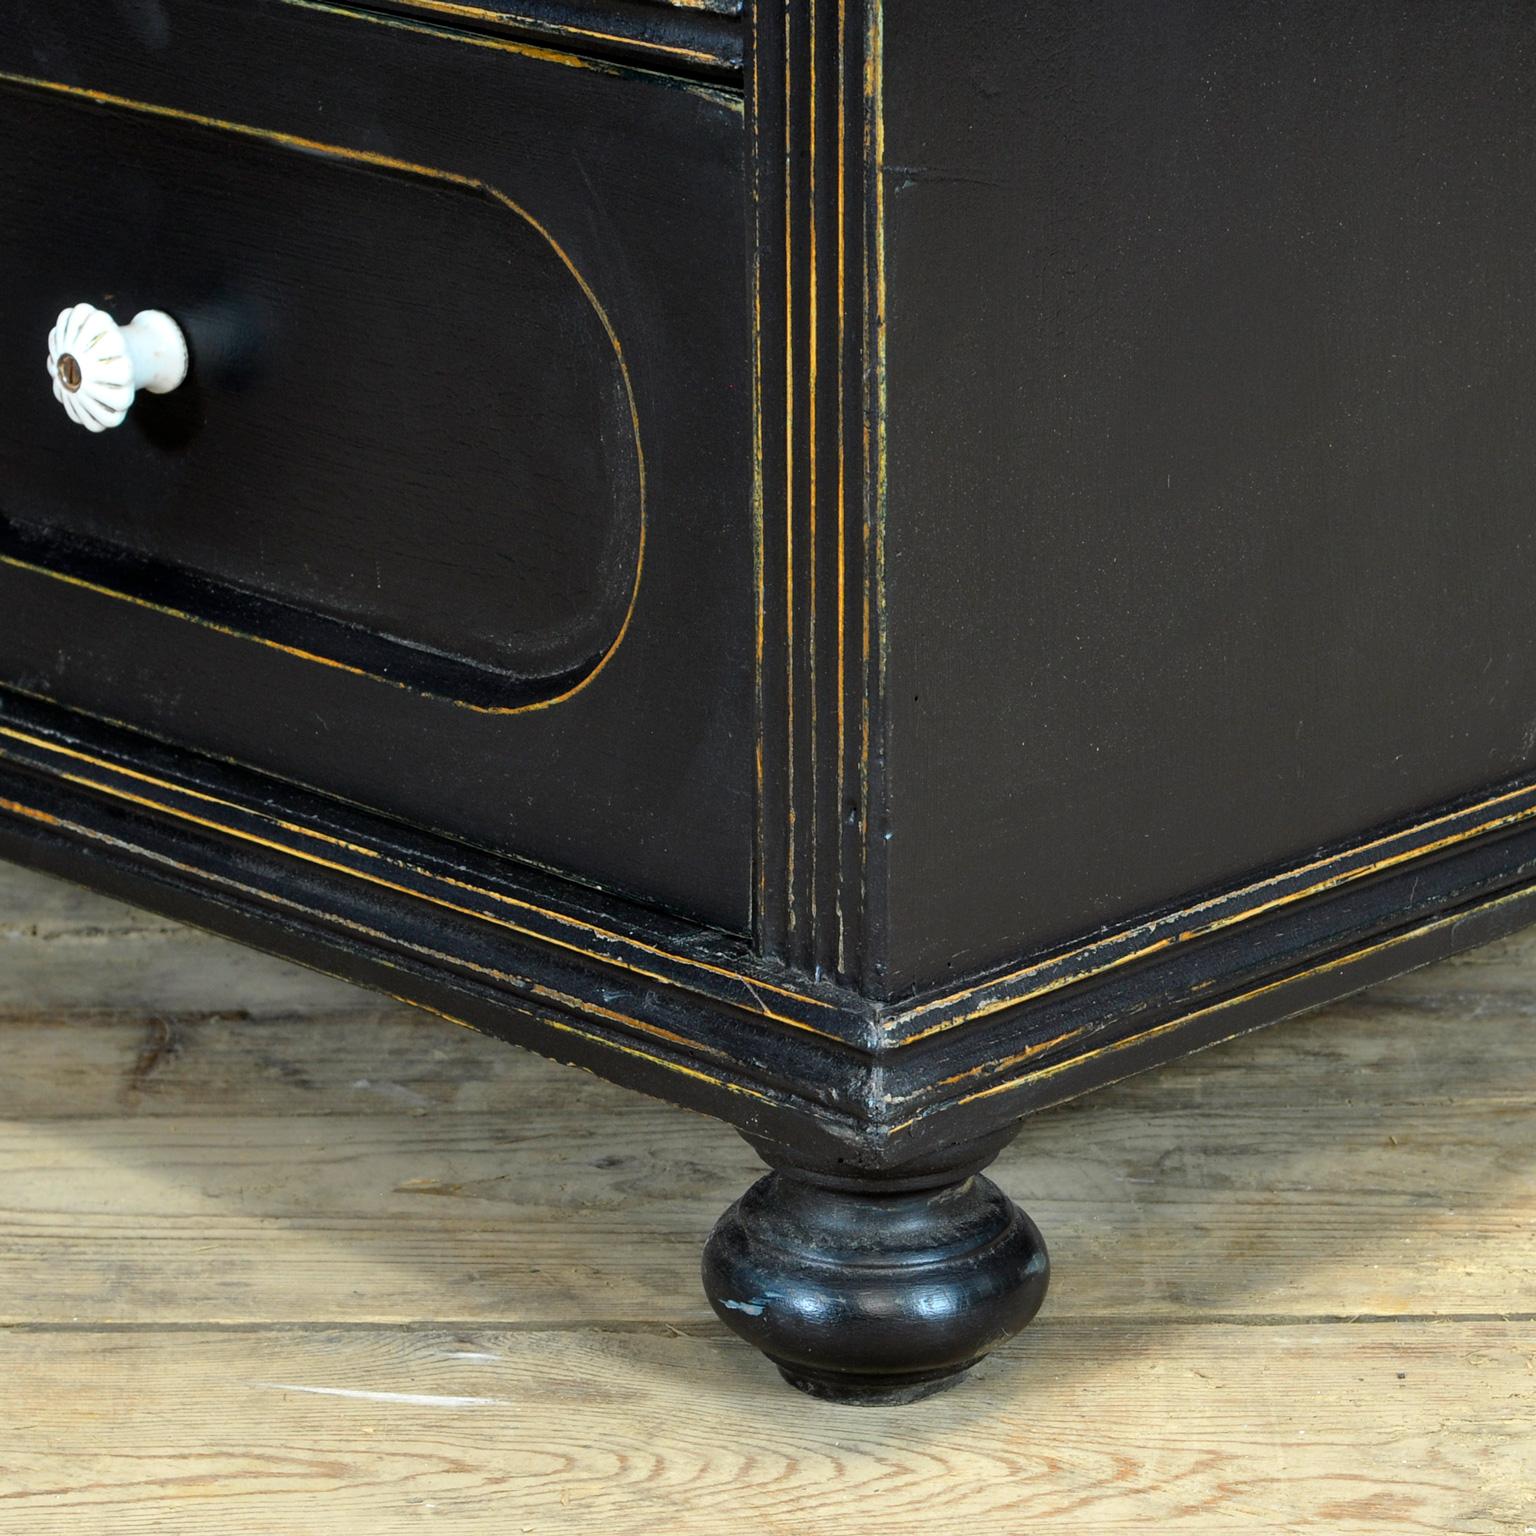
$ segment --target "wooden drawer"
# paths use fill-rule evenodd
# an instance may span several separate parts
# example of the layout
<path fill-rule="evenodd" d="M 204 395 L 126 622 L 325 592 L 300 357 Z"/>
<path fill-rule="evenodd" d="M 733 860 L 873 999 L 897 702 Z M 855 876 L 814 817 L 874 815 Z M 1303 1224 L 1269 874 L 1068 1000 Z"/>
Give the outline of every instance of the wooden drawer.
<path fill-rule="evenodd" d="M 157 15 L 9 0 L 0 9 L 0 136 L 28 151 L 3 158 L 0 331 L 12 340 L 0 379 L 0 665 L 5 682 L 462 837 L 741 927 L 750 865 L 750 396 L 740 101 L 730 92 L 522 45 L 293 0 L 182 0 Z M 118 314 L 164 308 L 187 332 L 192 374 L 174 394 L 140 397 L 121 429 L 87 436 L 57 409 L 41 367 L 44 338 L 60 308 L 81 300 Z"/>
<path fill-rule="evenodd" d="M 587 53 L 645 61 L 657 68 L 715 78 L 739 78 L 744 67 L 744 0 L 532 0 L 501 0 L 492 4 L 467 5 L 458 0 L 375 0 L 374 8 L 442 22 L 468 21 L 473 25 L 507 35 L 579 49 Z"/>
<path fill-rule="evenodd" d="M 359 176 L 356 161 L 339 152 L 301 157 L 269 137 L 241 136 L 144 109 L 96 109 L 61 91 L 0 96 L 0 134 L 13 143 L 35 134 L 38 148 L 8 172 L 8 281 L 0 297 L 0 329 L 32 335 L 62 292 L 133 312 L 165 296 L 190 338 L 194 381 L 168 395 L 143 395 L 126 427 L 83 442 L 65 417 L 39 405 L 35 366 L 10 373 L 27 396 L 6 404 L 34 428 L 9 441 L 1 549 L 16 562 L 102 588 L 421 692 L 497 710 L 554 698 L 587 680 L 617 646 L 636 588 L 643 553 L 643 452 L 627 365 L 604 310 L 545 230 L 502 194 L 466 193 L 441 171 Z"/>

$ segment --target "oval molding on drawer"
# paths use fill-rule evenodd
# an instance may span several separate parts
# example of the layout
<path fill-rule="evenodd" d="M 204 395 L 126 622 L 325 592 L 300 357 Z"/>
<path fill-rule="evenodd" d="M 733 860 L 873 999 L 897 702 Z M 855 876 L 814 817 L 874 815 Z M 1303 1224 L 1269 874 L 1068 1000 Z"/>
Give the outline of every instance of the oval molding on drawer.
<path fill-rule="evenodd" d="M 535 0 L 374 0 L 371 9 L 513 37 L 598 58 L 626 59 L 679 75 L 735 81 L 743 74 L 745 33 L 742 0 Z"/>
<path fill-rule="evenodd" d="M 0 559 L 344 669 L 483 710 L 507 712 L 553 704 L 591 681 L 624 638 L 639 588 L 645 544 L 645 465 L 627 360 L 603 305 L 551 233 L 504 191 L 452 172 L 45 81 L 0 76 L 0 131 L 33 148 L 0 168 L 8 219 L 0 235 L 0 328 L 24 336 L 58 311 L 60 292 L 128 310 L 147 292 L 186 329 L 193 371 L 181 391 L 139 403 L 124 429 L 82 442 L 59 414 L 35 356 L 14 356 L 0 372 L 0 406 L 28 427 L 8 436 L 0 481 Z"/>

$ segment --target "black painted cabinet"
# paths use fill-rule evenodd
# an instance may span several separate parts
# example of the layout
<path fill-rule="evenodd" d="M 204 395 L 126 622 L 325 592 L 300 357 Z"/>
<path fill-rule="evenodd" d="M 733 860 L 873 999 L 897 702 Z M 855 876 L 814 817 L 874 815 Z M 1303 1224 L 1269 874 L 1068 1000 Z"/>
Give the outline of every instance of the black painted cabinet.
<path fill-rule="evenodd" d="M 918 4 L 916 0 L 535 0 L 514 8 L 295 0 L 0 0 L 0 851 L 346 976 L 738 1125 L 774 1169 L 719 1224 L 704 1275 L 719 1314 L 807 1390 L 858 1402 L 902 1401 L 942 1386 L 1036 1311 L 1047 1283 L 1041 1235 L 979 1171 L 1028 1112 L 1529 921 L 1536 840 L 1536 634 L 1530 504 L 1536 481 L 1536 17 L 1513 3 Z M 185 379 L 162 394 L 128 388 L 141 310 L 163 310 L 185 342 Z"/>
<path fill-rule="evenodd" d="M 8 6 L 0 33 L 0 142 L 6 143 L 0 318 L 18 359 L 1 381 L 0 634 L 8 679 L 39 695 L 497 851 L 506 851 L 740 933 L 750 926 L 752 695 L 739 685 L 752 649 L 752 427 L 743 104 L 737 91 L 362 12 L 271 0 L 175 0 L 153 24 L 145 7 L 51 2 Z M 145 306 L 170 311 L 186 331 L 193 369 L 182 390 L 139 399 L 122 428 L 87 438 L 38 384 L 39 349 L 61 307 L 84 300 L 126 319 Z"/>

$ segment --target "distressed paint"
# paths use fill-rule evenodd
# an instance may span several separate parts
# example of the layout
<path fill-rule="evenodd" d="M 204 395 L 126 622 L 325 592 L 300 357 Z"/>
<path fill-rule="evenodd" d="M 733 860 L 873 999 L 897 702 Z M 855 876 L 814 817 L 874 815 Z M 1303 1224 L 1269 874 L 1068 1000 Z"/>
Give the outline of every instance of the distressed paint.
<path fill-rule="evenodd" d="M 759 994 L 766 993 L 807 1008 L 836 1011 L 838 1004 L 747 973 L 708 963 L 586 923 L 494 890 L 417 866 L 405 865 L 403 870 L 490 903 L 515 907 L 570 931 L 583 933 L 615 946 L 610 950 L 596 950 L 557 936 L 339 861 L 263 836 L 208 815 L 198 815 L 167 802 L 131 792 L 107 780 L 60 769 L 60 779 L 323 868 L 534 939 L 666 985 L 676 985 L 682 976 L 695 971 L 733 984 L 740 1004 L 780 1024 L 838 1038 L 807 1021 L 769 1008 Z M 229 811 L 241 811 L 274 828 L 371 861 L 397 864 L 377 851 L 289 820 L 266 816 L 222 799 L 63 745 L 36 734 L 0 724 L 0 738 Z M 668 963 L 671 972 L 650 968 L 627 957 L 624 950 L 633 950 Z"/>
<path fill-rule="evenodd" d="M 491 199 L 520 218 L 546 242 L 581 290 L 607 336 L 623 380 L 634 442 L 638 480 L 639 520 L 634 571 L 628 604 L 616 635 L 593 666 L 574 685 L 550 697 L 512 706 L 481 705 L 450 697 L 446 702 L 478 714 L 517 715 L 547 710 L 580 694 L 604 672 L 630 632 L 644 572 L 647 526 L 646 470 L 637 403 L 627 360 L 608 313 L 575 263 L 546 227 L 500 189 L 469 176 L 396 158 L 245 124 L 236 123 L 49 80 L 0 72 L 0 81 L 203 128 L 457 187 Z M 312 663 L 428 697 L 445 697 L 382 675 L 251 632 L 222 625 L 185 610 L 173 608 L 42 565 L 0 553 L 0 565 L 38 575 L 175 618 Z M 311 0 L 282 0 L 288 4 L 329 11 Z"/>
<path fill-rule="evenodd" d="M 817 0 L 814 5 L 763 16 L 748 88 L 757 171 L 752 194 L 757 217 L 756 302 L 760 418 L 773 413 L 759 444 L 760 493 L 768 502 L 767 534 L 778 539 L 764 557 L 765 612 L 774 632 L 762 649 L 771 676 L 757 690 L 764 722 L 759 887 L 763 947 L 814 974 L 856 980 L 864 962 L 865 842 L 870 813 L 867 666 L 874 640 L 865 634 L 865 587 L 870 558 L 871 442 L 867 317 L 874 232 L 867 219 L 875 82 L 867 57 L 870 32 L 866 9 L 843 0 Z M 861 519 L 856 537 L 847 525 L 852 508 Z"/>
<path fill-rule="evenodd" d="M 718 50 L 709 50 L 661 41 L 647 37 L 560 22 L 530 12 L 457 3 L 453 0 L 398 0 L 411 9 L 472 24 L 477 23 L 508 24 L 538 29 L 569 40 L 576 47 L 594 44 L 633 48 L 656 57 L 660 63 L 675 66 L 702 65 L 728 69 L 736 63 L 731 56 Z M 669 4 L 703 11 L 715 9 L 686 0 L 663 0 Z"/>
<path fill-rule="evenodd" d="M 283 4 L 383 26 L 411 29 L 472 46 L 495 49 L 578 69 L 614 74 L 635 73 L 632 67 L 607 63 L 585 55 L 471 32 L 432 27 L 425 24 L 327 4 L 322 0 L 279 0 Z M 664 57 L 670 53 L 673 65 L 708 63 L 729 68 L 733 62 L 729 57 L 689 49 L 675 50 L 650 42 L 642 46 Z M 738 111 L 742 105 L 737 93 L 672 76 L 667 83 Z M 637 38 L 576 28 L 558 28 L 562 32 L 580 40 L 636 46 Z M 435 0 L 401 0 L 411 6 L 455 13 L 461 8 Z M 498 18 L 516 20 L 525 19 L 475 7 L 471 17 L 483 22 Z"/>
<path fill-rule="evenodd" d="M 912 1044 L 1120 968 L 1382 872 L 1530 820 L 1536 813 L 1536 792 L 1526 784 L 1455 811 L 1284 872 L 1005 975 L 882 1016 L 882 1028 L 901 1043 Z"/>

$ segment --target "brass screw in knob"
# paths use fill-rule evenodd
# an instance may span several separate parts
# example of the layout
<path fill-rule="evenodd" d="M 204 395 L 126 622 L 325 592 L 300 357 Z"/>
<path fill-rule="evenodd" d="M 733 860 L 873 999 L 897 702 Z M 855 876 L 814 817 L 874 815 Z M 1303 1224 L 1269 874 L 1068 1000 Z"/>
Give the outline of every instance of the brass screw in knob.
<path fill-rule="evenodd" d="M 57 374 L 60 381 L 71 394 L 78 391 L 82 382 L 82 373 L 79 364 L 73 354 L 65 353 L 60 356 L 57 362 Z"/>

